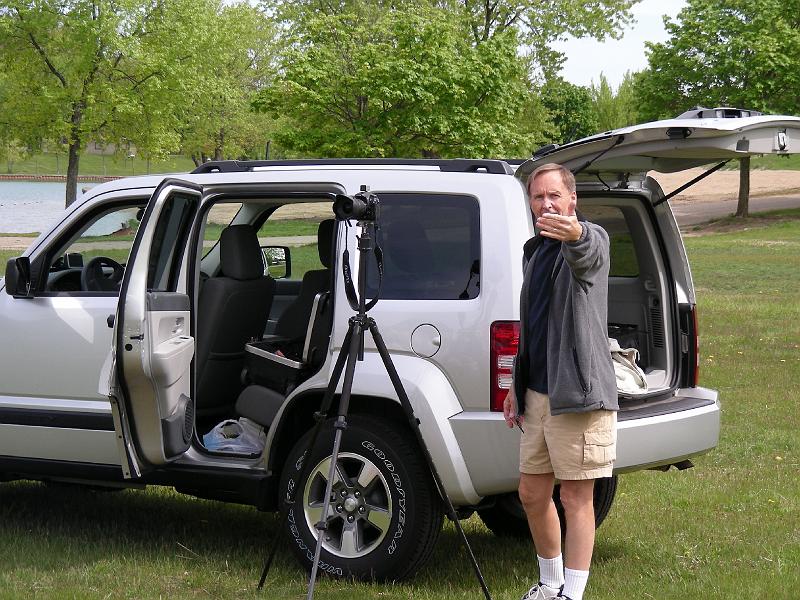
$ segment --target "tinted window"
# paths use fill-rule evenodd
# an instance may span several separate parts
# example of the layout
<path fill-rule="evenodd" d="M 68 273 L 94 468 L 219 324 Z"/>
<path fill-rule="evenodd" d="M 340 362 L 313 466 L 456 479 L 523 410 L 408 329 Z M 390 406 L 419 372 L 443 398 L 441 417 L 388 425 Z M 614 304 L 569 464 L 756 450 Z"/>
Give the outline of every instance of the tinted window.
<path fill-rule="evenodd" d="M 176 193 L 167 199 L 161 212 L 155 229 L 149 264 L 147 286 L 149 291 L 175 291 L 181 258 L 198 197 L 180 193 Z"/>
<path fill-rule="evenodd" d="M 444 300 L 469 299 L 477 297 L 479 292 L 480 244 L 478 203 L 474 197 L 460 195 L 379 193 L 380 205 L 379 229 L 376 236 L 384 254 L 385 271 L 381 297 L 385 299 L 421 299 Z M 368 296 L 373 298 L 377 289 L 377 273 L 373 264 L 368 274 Z"/>
<path fill-rule="evenodd" d="M 619 277 L 635 277 L 639 275 L 639 267 L 632 237 L 623 211 L 617 207 L 599 206 L 581 206 L 580 211 L 588 220 L 601 226 L 609 233 L 611 262 L 609 275 Z"/>

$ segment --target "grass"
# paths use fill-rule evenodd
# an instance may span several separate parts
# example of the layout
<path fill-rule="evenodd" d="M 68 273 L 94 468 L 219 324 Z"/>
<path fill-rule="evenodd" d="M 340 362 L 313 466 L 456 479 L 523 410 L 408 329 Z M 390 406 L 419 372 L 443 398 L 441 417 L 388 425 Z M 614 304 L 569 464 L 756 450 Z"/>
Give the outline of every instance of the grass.
<path fill-rule="evenodd" d="M 84 152 L 81 156 L 78 175 L 120 176 L 140 175 L 150 173 L 172 173 L 187 172 L 194 169 L 194 163 L 189 157 L 173 155 L 161 160 L 151 160 L 148 171 L 147 161 L 138 156 L 132 159 L 125 158 L 121 156 L 105 156 Z M 48 153 L 34 155 L 23 160 L 17 160 L 10 165 L 6 162 L 1 163 L 3 173 L 42 175 L 66 175 L 67 163 L 68 159 L 66 153 Z"/>
<path fill-rule="evenodd" d="M 782 170 L 800 170 L 800 155 L 796 154 L 790 155 L 767 155 L 751 158 L 751 169 Z"/>
<path fill-rule="evenodd" d="M 716 451 L 695 460 L 696 468 L 681 472 L 641 472 L 622 476 L 615 505 L 599 532 L 586 600 L 630 598 L 794 598 L 800 582 L 800 416 L 797 406 L 797 388 L 800 372 L 800 219 L 789 219 L 742 231 L 686 239 L 697 288 L 701 331 L 701 385 L 720 390 L 723 407 L 722 439 Z M 264 593 L 255 590 L 267 543 L 278 524 L 276 517 L 244 507 L 184 497 L 164 488 L 106 494 L 21 482 L 0 485 L 0 598 L 304 598 L 306 580 L 283 545 Z M 451 524 L 446 526 L 431 563 L 412 581 L 394 585 L 320 581 L 315 598 L 450 600 L 482 597 Z M 495 539 L 474 516 L 464 525 L 495 600 L 516 599 L 535 579 L 535 557 L 530 543 Z"/>
<path fill-rule="evenodd" d="M 319 219 L 273 219 L 259 231 L 259 237 L 265 237 L 316 236 L 319 223 Z M 94 236 L 87 236 L 80 239 L 85 242 L 102 241 L 133 241 L 135 233 L 124 235 Z M 209 221 L 204 232 L 204 240 L 218 240 L 222 230 L 228 225 Z M 38 237 L 39 233 L 0 233 L 0 237 L 22 237 L 33 238 Z M 135 220 L 131 223 L 135 225 Z"/>
<path fill-rule="evenodd" d="M 173 154 L 162 160 L 152 160 L 148 168 L 147 161 L 138 156 L 132 159 L 121 156 L 105 156 L 84 152 L 81 157 L 79 168 L 79 175 L 121 176 L 140 175 L 150 173 L 172 173 L 189 172 L 195 168 L 193 161 L 188 157 Z M 10 165 L 6 162 L 0 163 L 0 170 L 4 173 L 42 175 L 47 174 L 66 175 L 67 157 L 66 153 L 47 153 L 34 155 L 24 160 L 17 160 Z M 751 168 L 758 169 L 800 170 L 800 154 L 787 155 L 768 155 L 752 158 Z M 738 164 L 732 163 L 732 168 L 738 169 Z"/>

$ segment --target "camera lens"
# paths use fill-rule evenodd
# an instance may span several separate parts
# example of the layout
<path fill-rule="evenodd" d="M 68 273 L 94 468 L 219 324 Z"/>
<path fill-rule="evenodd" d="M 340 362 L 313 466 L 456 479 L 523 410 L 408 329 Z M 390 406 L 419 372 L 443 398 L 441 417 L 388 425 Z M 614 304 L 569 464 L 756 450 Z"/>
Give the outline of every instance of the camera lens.
<path fill-rule="evenodd" d="M 341 220 L 356 219 L 360 219 L 365 213 L 367 209 L 367 203 L 357 198 L 353 198 L 346 196 L 338 196 L 334 203 L 333 210 L 337 218 Z"/>

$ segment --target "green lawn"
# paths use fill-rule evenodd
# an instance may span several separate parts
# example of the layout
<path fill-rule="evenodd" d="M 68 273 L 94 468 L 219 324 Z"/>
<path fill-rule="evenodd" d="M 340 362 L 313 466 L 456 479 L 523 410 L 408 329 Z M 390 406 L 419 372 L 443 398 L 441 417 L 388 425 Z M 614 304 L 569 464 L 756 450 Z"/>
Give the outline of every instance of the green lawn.
<path fill-rule="evenodd" d="M 138 156 L 132 159 L 121 156 L 105 156 L 84 152 L 81 156 L 79 167 L 79 175 L 116 176 L 122 176 L 141 175 L 149 173 L 176 173 L 192 171 L 195 167 L 192 160 L 188 157 L 176 155 L 169 156 L 164 159 L 150 161 L 149 172 L 147 161 Z M 52 153 L 38 154 L 22 160 L 14 161 L 10 166 L 5 160 L 0 165 L 0 173 L 44 175 L 49 174 L 66 175 L 67 163 L 67 154 L 63 152 L 58 154 Z"/>
<path fill-rule="evenodd" d="M 696 468 L 681 472 L 643 472 L 621 476 L 616 504 L 598 534 L 594 563 L 586 600 L 633 598 L 674 599 L 795 598 L 800 581 L 800 414 L 797 389 L 800 382 L 800 211 L 791 212 L 792 219 L 735 233 L 693 237 L 686 240 L 698 293 L 702 357 L 701 384 L 720 390 L 723 406 L 723 435 L 718 450 L 695 460 Z M 161 488 L 105 494 L 24 482 L 0 485 L 0 598 L 303 598 L 307 580 L 283 547 L 264 593 L 254 591 L 267 545 L 278 519 L 249 508 L 189 498 Z M 411 582 L 393 585 L 321 581 L 315 598 L 444 600 L 482 597 L 452 526 L 447 525 L 430 565 Z M 516 599 L 535 579 L 535 557 L 529 543 L 496 539 L 474 517 L 464 524 L 495 600 Z"/>

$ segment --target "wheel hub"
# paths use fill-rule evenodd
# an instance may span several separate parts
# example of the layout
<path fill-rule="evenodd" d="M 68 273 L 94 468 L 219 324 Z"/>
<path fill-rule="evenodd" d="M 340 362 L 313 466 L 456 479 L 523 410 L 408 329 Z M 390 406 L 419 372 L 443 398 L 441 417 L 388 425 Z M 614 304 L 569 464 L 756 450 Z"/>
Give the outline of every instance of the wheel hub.
<path fill-rule="evenodd" d="M 323 519 L 324 494 L 330 467 L 330 457 L 320 461 L 312 471 L 304 489 L 303 506 L 308 526 L 312 532 L 317 532 L 316 526 L 319 521 L 325 522 L 323 546 L 328 552 L 341 557 L 352 558 L 363 556 L 374 550 L 385 539 L 391 521 L 392 507 L 390 489 L 385 478 L 377 466 L 368 459 L 356 453 L 340 453 L 336 468 L 328 512 Z"/>

